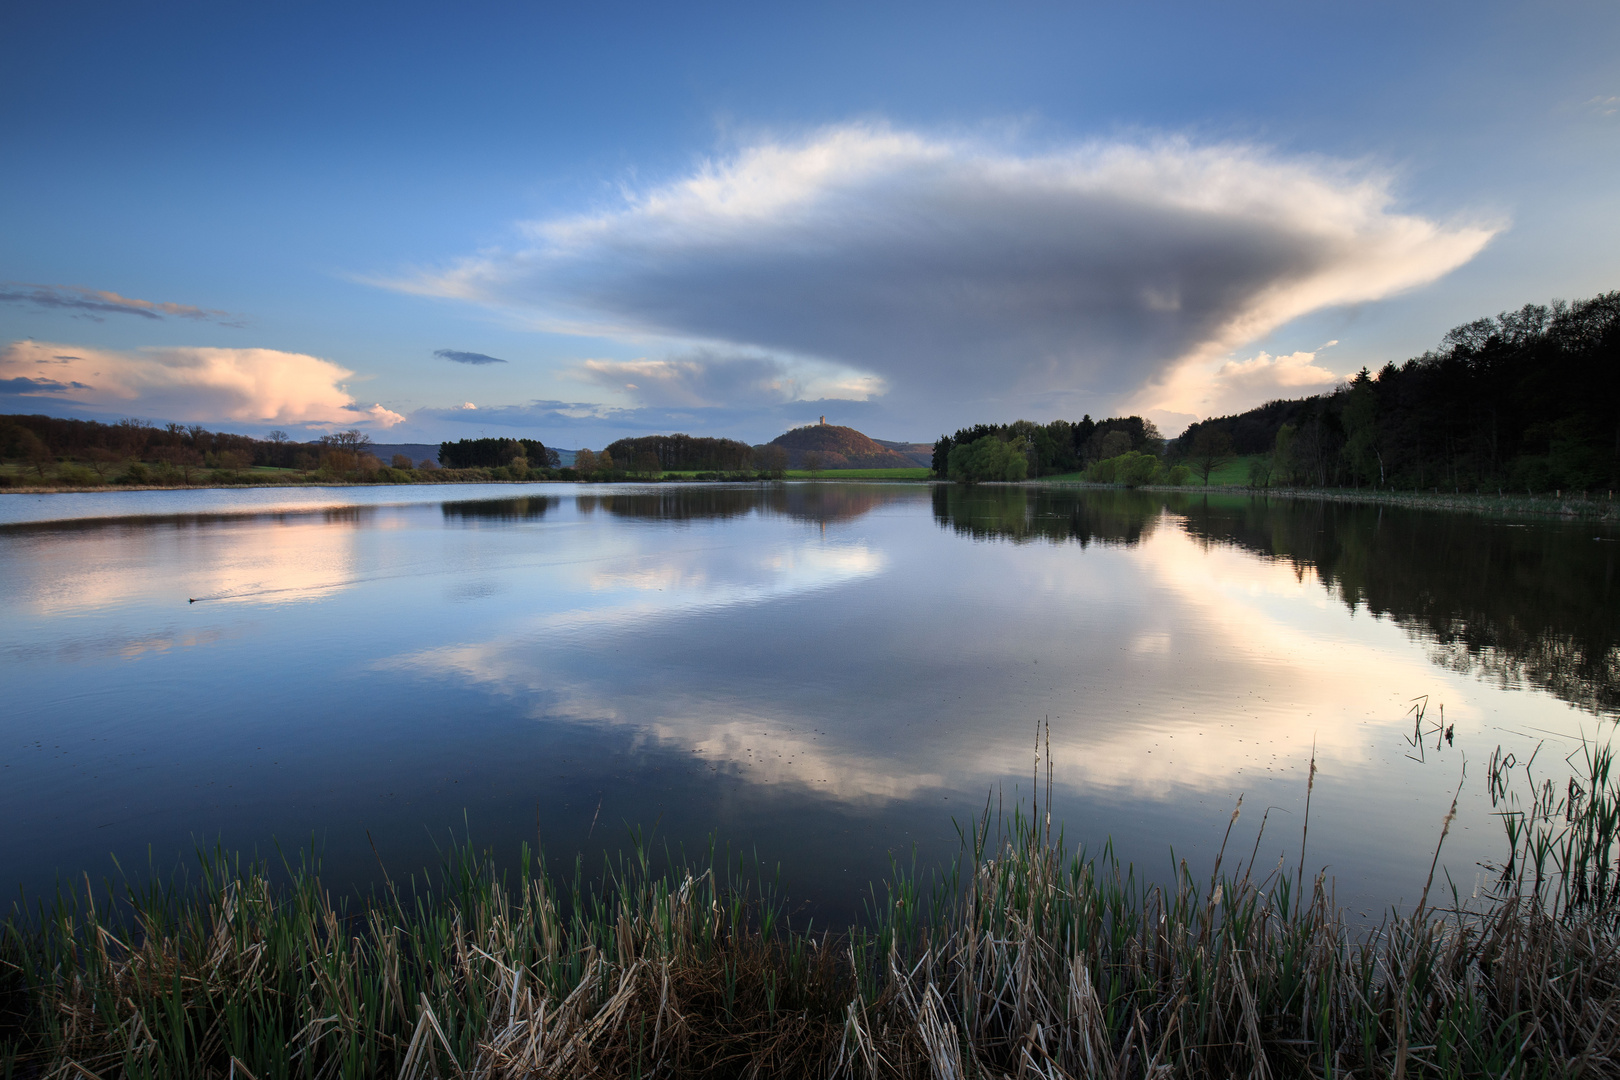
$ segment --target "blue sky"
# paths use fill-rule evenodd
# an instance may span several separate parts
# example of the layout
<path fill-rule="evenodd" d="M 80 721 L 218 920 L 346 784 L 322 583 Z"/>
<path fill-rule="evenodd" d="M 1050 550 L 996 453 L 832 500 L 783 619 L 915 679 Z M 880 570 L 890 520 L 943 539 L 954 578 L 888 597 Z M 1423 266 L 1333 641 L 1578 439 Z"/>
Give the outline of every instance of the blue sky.
<path fill-rule="evenodd" d="M 1348 372 L 1421 353 L 1454 324 L 1527 303 L 1620 288 L 1620 8 L 1612 4 L 890 5 L 92 5 L 7 5 L 0 25 L 0 411 L 179 420 L 250 432 L 361 426 L 382 442 L 518 433 L 562 447 L 599 446 L 624 434 L 680 430 L 760 441 L 823 414 L 881 438 L 926 440 L 973 421 L 1144 412 L 1172 435 L 1190 419 L 1327 388 Z"/>

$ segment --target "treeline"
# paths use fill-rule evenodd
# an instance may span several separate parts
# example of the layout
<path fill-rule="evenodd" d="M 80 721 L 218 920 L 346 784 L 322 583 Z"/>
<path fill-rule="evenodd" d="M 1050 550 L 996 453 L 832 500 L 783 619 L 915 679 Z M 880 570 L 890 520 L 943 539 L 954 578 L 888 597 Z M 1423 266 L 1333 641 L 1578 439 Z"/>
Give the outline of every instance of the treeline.
<path fill-rule="evenodd" d="M 1570 304 L 1534 305 L 1462 325 L 1446 334 L 1439 347 L 1398 365 L 1390 362 L 1375 374 L 1365 369 L 1347 384 L 1327 394 L 1269 403 L 1239 415 L 1215 418 L 1193 425 L 1169 447 L 1171 455 L 1255 455 L 1249 479 L 1257 485 L 1366 486 L 1395 489 L 1529 492 L 1611 490 L 1620 485 L 1620 290 Z"/>
<path fill-rule="evenodd" d="M 404 454 L 394 454 L 386 464 L 372 452 L 370 436 L 356 429 L 331 433 L 311 442 L 295 442 L 278 429 L 264 439 L 173 423 L 158 425 L 130 418 L 113 423 L 35 415 L 0 415 L 0 458 L 17 464 L 17 471 L 0 471 L 0 487 L 28 483 L 68 487 L 113 484 L 144 486 L 270 483 L 309 479 L 324 481 L 409 482 L 430 473 L 441 479 L 489 479 L 487 475 L 443 473 L 432 459 L 414 463 Z"/>
<path fill-rule="evenodd" d="M 1022 419 L 1009 424 L 980 424 L 958 430 L 954 435 L 940 437 L 933 446 L 932 469 L 937 476 L 960 480 L 1019 480 L 1031 477 L 1075 472 L 1101 461 L 1132 453 L 1158 458 L 1163 452 L 1164 440 L 1152 422 L 1133 416 L 1093 421 L 1088 414 L 1076 423 L 1060 419 L 1043 425 Z"/>
<path fill-rule="evenodd" d="M 0 471 L 0 486 L 22 485 L 81 487 L 115 484 L 139 486 L 253 484 L 319 481 L 406 483 L 422 481 L 589 481 L 655 480 L 672 471 L 696 474 L 697 479 L 738 480 L 781 479 L 787 466 L 787 451 L 776 445 L 752 446 L 734 440 L 674 435 L 621 440 L 600 453 L 580 449 L 571 468 L 560 467 L 560 455 L 537 439 L 485 438 L 441 442 L 437 457 L 414 462 L 402 452 L 381 461 L 367 434 L 357 429 L 332 433 L 311 442 L 295 442 L 279 429 L 264 439 L 172 423 L 161 426 L 133 419 L 112 423 L 34 415 L 0 416 L 0 459 L 14 464 Z"/>
<path fill-rule="evenodd" d="M 486 468 L 555 469 L 559 467 L 560 458 L 557 452 L 546 447 L 539 440 L 523 439 L 479 438 L 440 443 L 438 458 L 440 466 L 453 469 Z"/>
<path fill-rule="evenodd" d="M 265 441 L 244 435 L 210 431 L 200 425 L 168 424 L 161 426 L 129 418 L 113 423 L 35 415 L 0 415 L 0 454 L 9 459 L 37 462 L 42 456 L 79 461 L 124 460 L 158 461 L 175 453 L 240 455 L 242 467 L 259 464 L 293 468 L 295 455 L 310 444 L 291 443 L 284 432 L 275 433 Z"/>
<path fill-rule="evenodd" d="M 678 433 L 669 435 L 655 435 L 620 439 L 608 445 L 605 451 L 614 460 L 643 472 L 660 471 L 742 472 L 754 465 L 755 448 L 746 443 L 726 438 L 698 437 Z"/>
<path fill-rule="evenodd" d="M 1620 485 L 1620 290 L 1570 304 L 1534 305 L 1460 326 L 1447 333 L 1438 348 L 1373 373 L 1366 369 L 1330 393 L 1267 403 L 1244 413 L 1201 421 L 1167 444 L 1150 423 L 1137 416 L 1097 421 L 975 425 L 936 442 L 932 462 L 935 475 L 961 481 L 1015 480 L 1083 470 L 1087 479 L 1130 486 L 1203 480 L 1238 456 L 1249 457 L 1248 481 L 1255 486 L 1367 487 L 1414 491 L 1526 492 L 1613 490 Z"/>

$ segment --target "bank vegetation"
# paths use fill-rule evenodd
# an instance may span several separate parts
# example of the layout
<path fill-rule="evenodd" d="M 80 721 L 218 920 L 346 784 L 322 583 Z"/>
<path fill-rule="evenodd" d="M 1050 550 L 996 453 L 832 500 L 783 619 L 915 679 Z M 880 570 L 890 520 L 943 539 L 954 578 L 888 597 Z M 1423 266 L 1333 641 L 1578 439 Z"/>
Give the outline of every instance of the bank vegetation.
<path fill-rule="evenodd" d="M 27 1077 L 609 1077 L 662 1076 L 1174 1078 L 1285 1077 L 1601 1077 L 1620 1071 L 1616 852 L 1620 799 L 1608 750 L 1590 747 L 1568 785 L 1519 780 L 1511 758 L 1494 757 L 1484 776 L 1506 831 L 1492 893 L 1473 904 L 1433 869 L 1415 906 L 1367 927 L 1337 906 L 1331 879 L 1306 872 L 1309 817 L 1295 866 L 1268 866 L 1223 846 L 1207 879 L 1181 866 L 1168 881 L 1149 881 L 1104 850 L 1072 851 L 1040 806 L 999 826 L 990 813 L 963 825 L 963 855 L 951 872 L 930 878 L 899 871 L 875 888 L 868 919 L 847 930 L 797 924 L 769 878 L 717 858 L 659 868 L 640 844 L 596 880 L 560 875 L 526 852 L 508 874 L 470 846 L 453 852 L 432 880 L 393 880 L 360 902 L 334 897 L 311 862 L 274 875 L 265 865 L 212 856 L 192 884 L 142 884 L 117 897 L 85 886 L 8 922 L 0 951 L 0 1072 Z M 1439 863 L 1452 815 L 1430 825 Z"/>

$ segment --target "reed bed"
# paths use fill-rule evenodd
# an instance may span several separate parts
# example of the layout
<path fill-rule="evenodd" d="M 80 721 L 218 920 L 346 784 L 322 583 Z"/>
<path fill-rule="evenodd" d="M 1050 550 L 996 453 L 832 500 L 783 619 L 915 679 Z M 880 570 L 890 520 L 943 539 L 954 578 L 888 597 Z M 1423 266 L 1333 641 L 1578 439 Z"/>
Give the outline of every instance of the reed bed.
<path fill-rule="evenodd" d="M 875 888 L 867 920 L 842 932 L 792 925 L 773 882 L 727 858 L 657 869 L 641 843 L 597 879 L 562 879 L 527 851 L 509 876 L 469 845 L 452 851 L 431 881 L 395 883 L 348 904 L 329 895 L 312 860 L 273 878 L 264 864 L 210 856 L 197 883 L 132 888 L 116 908 L 89 888 L 6 924 L 0 959 L 0 1070 L 6 1077 L 779 1077 L 1040 1077 L 1044 1078 L 1529 1077 L 1620 1075 L 1620 957 L 1617 953 L 1614 847 L 1620 803 L 1607 752 L 1590 753 L 1582 781 L 1560 791 L 1534 785 L 1518 806 L 1513 763 L 1498 756 L 1489 775 L 1512 846 L 1489 902 L 1430 904 L 1434 873 L 1416 909 L 1358 930 L 1335 903 L 1329 881 L 1280 864 L 1262 873 L 1250 857 L 1198 879 L 1182 864 L 1168 883 L 1147 883 L 1105 849 L 1072 852 L 1040 811 L 964 824 L 962 856 L 951 872 L 926 878 L 899 870 Z"/>

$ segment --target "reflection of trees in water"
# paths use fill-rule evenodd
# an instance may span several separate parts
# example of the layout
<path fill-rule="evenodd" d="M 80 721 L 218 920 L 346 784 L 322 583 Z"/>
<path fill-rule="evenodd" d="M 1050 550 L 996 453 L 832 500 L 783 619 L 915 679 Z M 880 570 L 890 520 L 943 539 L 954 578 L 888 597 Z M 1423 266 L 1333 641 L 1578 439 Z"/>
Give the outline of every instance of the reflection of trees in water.
<path fill-rule="evenodd" d="M 37 522 L 23 522 L 0 525 L 0 536 L 11 534 L 20 535 L 36 533 L 92 533 L 111 530 L 132 537 L 157 528 L 185 529 L 223 526 L 232 527 L 270 522 L 278 524 L 296 524 L 318 518 L 325 523 L 358 525 L 375 516 L 379 508 L 375 506 L 352 506 L 289 510 L 133 515 L 115 517 L 66 519 Z"/>
<path fill-rule="evenodd" d="M 934 517 L 940 526 L 977 539 L 1003 539 L 1018 543 L 1042 540 L 1054 543 L 1076 542 L 1083 547 L 1093 542 L 1132 545 L 1151 535 L 1165 506 L 1163 499 L 1136 491 L 1104 491 L 1080 493 L 1006 487 L 936 485 L 933 490 Z"/>
<path fill-rule="evenodd" d="M 1543 525 L 1516 526 L 1463 515 L 1330 502 L 1169 495 L 1124 491 L 1071 491 L 944 485 L 933 488 L 933 515 L 940 526 L 976 539 L 1133 544 L 1150 535 L 1165 509 L 1182 517 L 1187 533 L 1204 544 L 1228 544 L 1291 564 L 1301 576 L 1308 567 L 1349 607 L 1388 617 L 1429 644 L 1431 660 L 1443 667 L 1487 676 L 1506 686 L 1531 685 L 1596 714 L 1620 715 L 1620 544 L 1594 541 L 1590 529 Z"/>
<path fill-rule="evenodd" d="M 747 488 L 695 487 L 682 488 L 671 486 L 666 488 L 605 494 L 584 494 L 575 496 L 578 512 L 588 515 L 600 511 L 616 516 L 642 520 L 687 521 L 733 518 L 748 515 L 760 506 L 759 490 Z"/>
<path fill-rule="evenodd" d="M 1517 526 L 1464 515 L 1326 502 L 1227 498 L 1189 501 L 1179 508 L 1189 534 L 1206 542 L 1231 543 L 1271 558 L 1287 560 L 1301 573 L 1309 566 L 1348 606 L 1388 617 L 1429 643 L 1432 660 L 1453 670 L 1481 673 L 1507 686 L 1531 684 L 1594 714 L 1620 714 L 1620 544 L 1593 540 L 1592 529 L 1550 525 Z"/>
<path fill-rule="evenodd" d="M 538 519 L 561 503 L 558 496 L 524 496 L 504 499 L 467 500 L 440 504 L 445 520 L 474 520 L 525 521 Z"/>
<path fill-rule="evenodd" d="M 600 510 L 614 515 L 644 520 L 679 521 L 734 518 L 754 512 L 786 516 L 796 520 L 825 523 L 855 519 L 889 502 L 922 498 L 920 489 L 902 486 L 818 484 L 771 484 L 748 486 L 671 486 L 648 490 L 576 496 L 579 511 L 588 514 Z"/>

